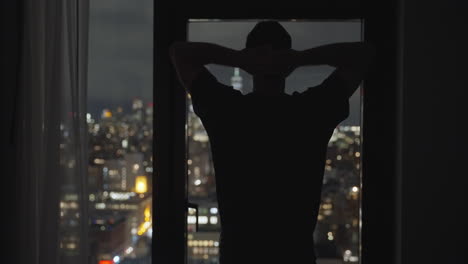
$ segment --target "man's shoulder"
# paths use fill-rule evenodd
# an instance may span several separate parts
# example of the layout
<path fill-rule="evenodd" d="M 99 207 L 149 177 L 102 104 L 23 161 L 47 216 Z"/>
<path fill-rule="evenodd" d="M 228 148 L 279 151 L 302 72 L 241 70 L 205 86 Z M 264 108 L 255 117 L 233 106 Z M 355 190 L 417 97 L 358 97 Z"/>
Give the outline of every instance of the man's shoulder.
<path fill-rule="evenodd" d="M 192 105 L 195 112 L 199 117 L 206 116 L 215 116 L 219 114 L 225 113 L 225 109 L 229 109 L 233 107 L 234 104 L 238 105 L 240 100 L 244 97 L 242 93 L 231 86 L 226 85 L 221 83 L 217 83 L 206 87 L 201 87 L 196 93 L 190 92 L 191 97 L 192 101 Z"/>
<path fill-rule="evenodd" d="M 296 91 L 295 90 L 292 94 L 293 97 L 300 98 L 307 98 L 312 97 L 316 98 L 324 95 L 324 90 L 325 87 L 321 84 L 314 86 L 309 86 L 305 88 L 302 92 Z"/>

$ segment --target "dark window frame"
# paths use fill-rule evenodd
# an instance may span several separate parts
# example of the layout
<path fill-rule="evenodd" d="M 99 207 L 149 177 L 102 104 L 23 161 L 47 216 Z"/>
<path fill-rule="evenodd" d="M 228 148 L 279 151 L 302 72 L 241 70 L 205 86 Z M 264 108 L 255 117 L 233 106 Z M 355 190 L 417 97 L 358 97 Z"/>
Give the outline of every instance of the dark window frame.
<path fill-rule="evenodd" d="M 335 20 L 358 19 L 364 20 L 364 39 L 373 43 L 378 49 L 377 59 L 370 75 L 364 82 L 364 99 L 362 157 L 362 196 L 361 263 L 366 264 L 378 263 L 387 264 L 395 264 L 398 238 L 398 210 L 396 198 L 397 138 L 397 103 L 396 72 L 397 64 L 396 17 L 395 8 L 380 8 L 382 12 L 369 13 L 360 8 L 319 8 L 307 13 L 301 8 L 283 10 L 279 8 L 266 10 L 258 8 L 254 15 L 236 9 L 218 10 L 203 8 L 203 4 L 195 8 L 185 7 L 183 13 L 179 10 L 165 9 L 155 1 L 154 36 L 154 100 L 155 104 L 154 119 L 154 155 L 155 171 L 153 213 L 154 211 L 153 259 L 154 263 L 186 264 L 186 216 L 187 208 L 185 179 L 186 167 L 186 139 L 185 134 L 186 112 L 185 92 L 178 82 L 169 60 L 168 51 L 169 45 L 175 40 L 187 40 L 187 23 L 190 18 L 203 19 L 241 20 L 258 19 L 275 19 L 279 20 L 300 19 L 309 21 L 318 20 Z"/>

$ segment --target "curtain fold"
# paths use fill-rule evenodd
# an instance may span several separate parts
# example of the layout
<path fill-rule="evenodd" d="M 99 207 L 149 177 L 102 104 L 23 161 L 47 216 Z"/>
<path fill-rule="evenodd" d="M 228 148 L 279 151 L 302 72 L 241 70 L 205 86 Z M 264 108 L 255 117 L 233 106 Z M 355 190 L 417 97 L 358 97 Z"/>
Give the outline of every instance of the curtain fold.
<path fill-rule="evenodd" d="M 88 2 L 83 0 L 24 0 L 24 24 L 20 74 L 21 78 L 17 117 L 16 138 L 18 149 L 18 175 L 20 182 L 20 241 L 25 249 L 20 256 L 20 263 L 86 263 L 88 254 L 87 231 L 88 226 L 86 181 L 87 177 L 86 88 Z"/>

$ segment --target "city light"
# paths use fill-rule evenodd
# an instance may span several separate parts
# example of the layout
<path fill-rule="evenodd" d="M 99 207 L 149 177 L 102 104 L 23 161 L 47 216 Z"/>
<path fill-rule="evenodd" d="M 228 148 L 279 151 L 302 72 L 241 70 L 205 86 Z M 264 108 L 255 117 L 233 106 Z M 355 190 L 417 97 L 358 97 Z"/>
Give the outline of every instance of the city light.
<path fill-rule="evenodd" d="M 206 216 L 199 216 L 198 220 L 199 224 L 207 224 L 208 222 L 208 217 Z"/>
<path fill-rule="evenodd" d="M 144 219 L 146 220 L 142 223 L 138 229 L 137 234 L 140 236 L 146 233 L 152 226 L 151 216 L 151 212 L 149 207 L 146 207 L 143 214 L 144 214 Z"/>
<path fill-rule="evenodd" d="M 345 250 L 344 254 L 343 255 L 343 261 L 345 262 L 349 262 L 351 255 L 352 254 L 350 250 Z"/>
<path fill-rule="evenodd" d="M 197 219 L 196 220 L 196 216 L 188 216 L 187 219 L 187 223 L 190 224 L 195 224 Z"/>
<path fill-rule="evenodd" d="M 147 234 L 150 239 L 152 238 L 153 230 L 153 228 L 151 227 L 147 230 Z"/>
<path fill-rule="evenodd" d="M 101 165 L 105 163 L 105 160 L 104 159 L 96 158 L 94 160 L 95 165 L 96 164 Z"/>
<path fill-rule="evenodd" d="M 211 217 L 205 216 L 199 216 L 198 219 L 198 223 L 202 225 L 210 223 L 212 224 L 216 224 L 220 221 L 219 220 L 217 216 L 209 216 Z M 187 224 L 196 224 L 197 219 L 196 216 L 190 215 L 188 216 L 187 217 Z"/>
<path fill-rule="evenodd" d="M 213 224 L 217 224 L 218 222 L 218 217 L 216 216 L 211 216 L 210 219 L 210 223 Z"/>
<path fill-rule="evenodd" d="M 63 209 L 78 209 L 78 203 L 76 202 L 60 202 L 60 208 Z"/>
<path fill-rule="evenodd" d="M 202 248 L 198 248 L 199 247 L 217 247 L 219 246 L 219 242 L 218 241 L 210 240 L 190 240 L 186 242 L 189 247 L 197 247 L 197 250 L 206 250 Z"/>
<path fill-rule="evenodd" d="M 145 222 L 141 224 L 138 230 L 137 234 L 140 236 L 141 236 L 151 227 L 152 223 L 150 222 Z"/>
<path fill-rule="evenodd" d="M 102 118 L 111 118 L 112 116 L 112 112 L 108 109 L 104 109 L 102 113 Z"/>
<path fill-rule="evenodd" d="M 128 146 L 128 140 L 127 139 L 123 139 L 122 142 L 122 146 L 123 148 L 127 148 Z"/>
<path fill-rule="evenodd" d="M 140 194 L 146 193 L 147 191 L 147 180 L 146 176 L 137 176 L 135 181 L 136 181 L 135 187 L 135 191 Z"/>
<path fill-rule="evenodd" d="M 208 142 L 209 139 L 207 134 L 205 133 L 198 133 L 194 135 L 193 138 L 195 141 L 204 142 Z"/>
<path fill-rule="evenodd" d="M 210 213 L 213 214 L 217 214 L 218 212 L 218 208 L 214 207 L 210 208 Z"/>
<path fill-rule="evenodd" d="M 110 192 L 109 195 L 111 199 L 116 200 L 122 201 L 131 199 L 131 198 L 135 196 L 135 193 L 131 192 Z"/>
<path fill-rule="evenodd" d="M 133 247 L 128 247 L 125 251 L 126 254 L 131 254 L 129 253 L 133 252 Z"/>
<path fill-rule="evenodd" d="M 151 220 L 151 215 L 150 208 L 148 207 L 146 207 L 144 211 L 145 221 L 146 222 L 150 222 Z"/>
<path fill-rule="evenodd" d="M 105 209 L 106 208 L 106 204 L 104 203 L 96 203 L 95 206 L 96 209 Z"/>

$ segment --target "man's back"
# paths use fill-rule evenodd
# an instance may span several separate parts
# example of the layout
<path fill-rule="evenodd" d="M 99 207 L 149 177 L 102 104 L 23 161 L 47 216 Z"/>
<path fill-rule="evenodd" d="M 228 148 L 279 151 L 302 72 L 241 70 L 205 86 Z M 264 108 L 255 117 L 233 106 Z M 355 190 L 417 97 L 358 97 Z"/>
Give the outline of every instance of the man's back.
<path fill-rule="evenodd" d="M 373 46 L 364 42 L 335 43 L 298 51 L 292 49 L 292 40 L 287 31 L 276 21 L 260 21 L 247 36 L 245 50 L 236 50 L 210 43 L 176 42 L 171 46 L 170 55 L 181 82 L 191 95 L 195 112 L 201 119 L 208 133 L 212 148 L 222 232 L 221 236 L 220 255 L 221 264 L 274 262 L 297 263 L 315 263 L 313 234 L 318 212 L 327 144 L 335 126 L 349 115 L 349 97 L 355 92 L 368 70 L 375 53 Z M 284 95 L 286 77 L 297 68 L 312 65 L 327 65 L 336 68 L 323 83 L 300 94 Z M 244 96 L 230 87 L 219 83 L 204 67 L 209 64 L 214 64 L 240 68 L 253 76 L 255 94 Z"/>
<path fill-rule="evenodd" d="M 278 246 L 301 239 L 302 243 L 295 244 L 293 248 L 297 256 L 315 258 L 312 238 L 320 203 L 321 190 L 327 145 L 336 125 L 347 116 L 349 107 L 347 98 L 331 94 L 326 84 L 314 87 L 301 94 L 269 96 L 263 96 L 254 93 L 243 95 L 229 87 L 219 83 L 206 71 L 193 83 L 192 96 L 195 111 L 201 119 L 210 139 L 214 163 L 217 192 L 221 222 L 221 257 L 226 264 L 236 259 L 245 261 L 246 254 L 252 257 L 254 253 L 263 260 Z M 282 257 L 278 247 L 274 259 Z M 234 252 L 233 248 L 239 249 Z"/>

